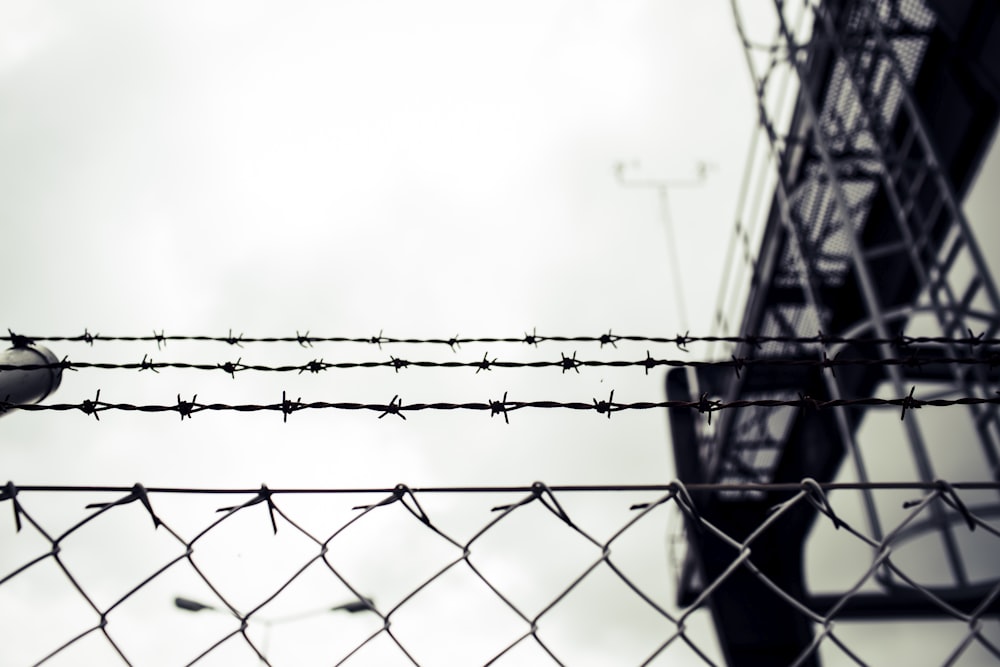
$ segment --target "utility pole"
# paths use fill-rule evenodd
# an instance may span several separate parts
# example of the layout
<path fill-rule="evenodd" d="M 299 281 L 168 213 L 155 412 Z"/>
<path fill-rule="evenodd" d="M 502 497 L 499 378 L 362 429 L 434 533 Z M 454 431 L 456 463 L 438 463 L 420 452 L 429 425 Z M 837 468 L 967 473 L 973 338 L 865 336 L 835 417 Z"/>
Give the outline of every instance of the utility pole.
<path fill-rule="evenodd" d="M 695 163 L 695 176 L 690 179 L 675 179 L 663 180 L 626 178 L 625 172 L 628 167 L 638 167 L 638 161 L 630 163 L 620 162 L 615 164 L 614 171 L 619 184 L 625 187 L 654 189 L 658 195 L 661 216 L 666 237 L 669 256 L 667 261 L 670 265 L 675 292 L 676 308 L 680 329 L 688 331 L 689 323 L 683 284 L 683 276 L 680 265 L 679 255 L 670 212 L 668 195 L 670 189 L 698 187 L 705 182 L 710 165 L 702 160 Z"/>

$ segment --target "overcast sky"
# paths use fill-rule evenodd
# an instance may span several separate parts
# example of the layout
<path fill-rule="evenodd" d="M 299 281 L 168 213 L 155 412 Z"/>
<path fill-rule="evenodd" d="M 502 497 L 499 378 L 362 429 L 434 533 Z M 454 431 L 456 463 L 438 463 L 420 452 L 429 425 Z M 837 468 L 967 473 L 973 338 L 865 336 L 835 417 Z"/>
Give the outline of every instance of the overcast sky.
<path fill-rule="evenodd" d="M 0 222 L 4 252 L 0 326 L 27 335 L 68 335 L 225 334 L 417 337 L 563 335 L 708 333 L 754 114 L 750 84 L 726 2 L 399 1 L 349 2 L 0 2 Z M 2 475 L 20 484 L 108 484 L 197 487 L 343 487 L 514 484 L 667 484 L 673 477 L 665 414 L 649 411 L 614 415 L 546 411 L 513 413 L 509 425 L 484 413 L 411 412 L 406 421 L 364 413 L 296 412 L 283 424 L 279 414 L 200 413 L 182 423 L 176 413 L 149 415 L 106 412 L 98 422 L 79 413 L 29 413 L 3 418 Z M 174 371 L 86 371 L 65 374 L 55 401 L 78 402 L 100 390 L 102 400 L 165 405 L 195 395 L 203 402 L 275 403 L 284 391 L 305 401 L 413 402 L 551 399 L 588 402 L 614 391 L 616 401 L 663 400 L 663 375 L 636 370 L 492 369 L 328 370 L 316 375 Z M 454 352 L 445 347 L 318 344 L 311 350 L 283 344 L 168 343 L 50 343 L 55 355 L 77 361 L 236 361 L 263 364 L 410 359 L 504 360 L 645 358 L 646 345 L 466 345 Z M 678 312 L 660 201 L 652 189 L 624 188 L 615 180 L 614 164 L 628 161 L 627 178 L 690 181 L 699 161 L 712 165 L 703 186 L 669 191 L 687 311 L 685 323 Z M 648 530 L 655 547 L 637 569 L 664 573 L 663 521 Z M 678 356 L 662 345 L 653 356 Z"/>
<path fill-rule="evenodd" d="M 5 7 L 0 198 L 10 257 L 3 269 L 18 288 L 5 291 L 5 320 L 14 331 L 36 334 L 118 333 L 293 335 L 486 336 L 623 333 L 673 335 L 680 330 L 659 201 L 654 190 L 620 187 L 612 171 L 616 161 L 639 161 L 625 173 L 636 179 L 691 180 L 699 160 L 714 165 L 704 186 L 670 192 L 691 329 L 707 332 L 752 114 L 747 81 L 725 4 L 617 3 L 306 3 L 178 3 L 169 7 L 110 2 L 85 9 L 71 3 L 13 3 Z M 364 415 L 297 414 L 286 426 L 272 416 L 200 415 L 193 428 L 167 416 L 107 415 L 99 425 L 72 415 L 21 418 L 7 464 L 18 479 L 224 485 L 236 482 L 333 485 L 522 482 L 537 478 L 577 482 L 651 482 L 670 479 L 665 415 L 649 413 L 601 424 L 574 415 L 519 415 L 506 430 L 481 415 L 425 414 L 391 425 Z M 486 372 L 385 370 L 329 372 L 312 377 L 106 371 L 65 375 L 58 399 L 76 402 L 100 389 L 108 400 L 173 403 L 178 393 L 218 402 L 274 402 L 284 388 L 305 400 L 418 401 L 514 398 L 584 400 L 616 390 L 617 400 L 660 399 L 662 376 L 636 370 L 562 375 L 554 369 Z M 218 344 L 135 345 L 52 345 L 55 354 L 77 360 L 235 361 L 386 360 L 390 353 L 404 358 L 523 359 L 536 352 L 523 346 L 467 346 L 459 351 L 358 346 L 229 348 Z M 606 358 L 616 350 L 548 344 L 533 358 Z M 352 444 L 365 466 L 316 466 L 316 458 L 345 456 L 330 440 Z M 645 345 L 621 346 L 621 358 L 643 358 Z M 465 465 L 470 445 L 455 433 L 473 433 L 480 446 Z M 153 422 L 162 447 L 147 439 Z"/>

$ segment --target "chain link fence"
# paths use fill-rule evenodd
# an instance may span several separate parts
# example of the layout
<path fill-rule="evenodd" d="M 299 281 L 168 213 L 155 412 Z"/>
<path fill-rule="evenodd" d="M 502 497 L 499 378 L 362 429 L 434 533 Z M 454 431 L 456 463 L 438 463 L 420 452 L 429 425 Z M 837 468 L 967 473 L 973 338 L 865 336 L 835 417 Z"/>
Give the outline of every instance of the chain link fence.
<path fill-rule="evenodd" d="M 3 664 L 115 664 L 574 665 L 721 664 L 723 659 L 705 622 L 713 591 L 732 577 L 751 575 L 811 625 L 814 638 L 795 664 L 820 656 L 830 664 L 894 664 L 900 651 L 843 622 L 890 594 L 909 597 L 940 615 L 931 643 L 921 642 L 921 664 L 987 664 L 1000 658 L 1000 636 L 994 616 L 1000 599 L 997 566 L 1000 540 L 995 484 L 868 484 L 864 488 L 896 506 L 895 525 L 876 541 L 859 526 L 859 485 L 820 485 L 808 479 L 797 485 L 748 485 L 783 499 L 749 537 L 737 541 L 700 516 L 693 495 L 734 490 L 720 485 L 645 487 L 531 487 L 340 490 L 224 490 L 5 486 L 3 496 L 0 602 Z M 979 596 L 958 607 L 942 592 L 937 559 L 920 539 L 921 524 L 934 504 L 943 510 L 976 557 Z M 805 512 L 817 514 L 807 565 L 809 595 L 796 597 L 766 578 L 755 565 L 769 531 Z M 670 525 L 711 535 L 731 546 L 731 560 L 688 606 L 679 609 L 672 598 L 684 540 L 665 540 Z"/>

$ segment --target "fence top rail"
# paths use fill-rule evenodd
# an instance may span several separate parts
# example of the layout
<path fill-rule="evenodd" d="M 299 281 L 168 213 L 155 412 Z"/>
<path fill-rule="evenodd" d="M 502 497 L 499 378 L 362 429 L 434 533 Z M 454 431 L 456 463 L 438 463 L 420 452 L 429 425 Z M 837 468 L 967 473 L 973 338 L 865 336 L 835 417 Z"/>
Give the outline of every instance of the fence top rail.
<path fill-rule="evenodd" d="M 553 492 L 574 492 L 597 493 L 620 492 L 669 492 L 684 489 L 691 491 L 796 491 L 818 487 L 824 491 L 845 490 L 933 490 L 942 488 L 943 482 L 897 481 L 869 482 L 838 482 L 818 483 L 812 480 L 804 480 L 798 483 L 684 483 L 675 481 L 664 484 L 598 485 L 545 485 L 540 482 L 528 485 L 442 486 L 412 487 L 401 483 L 391 487 L 323 488 L 272 488 L 265 486 L 254 488 L 145 487 L 139 484 L 131 486 L 107 485 L 19 485 L 9 482 L 0 491 L 0 500 L 6 500 L 21 492 L 89 492 L 127 493 L 139 489 L 147 493 L 172 494 L 200 494 L 215 495 L 259 493 L 263 490 L 271 494 L 384 494 L 404 491 L 416 494 L 482 494 L 532 492 L 540 485 Z M 1000 481 L 961 481 L 948 483 L 949 487 L 959 490 L 1000 490 Z"/>

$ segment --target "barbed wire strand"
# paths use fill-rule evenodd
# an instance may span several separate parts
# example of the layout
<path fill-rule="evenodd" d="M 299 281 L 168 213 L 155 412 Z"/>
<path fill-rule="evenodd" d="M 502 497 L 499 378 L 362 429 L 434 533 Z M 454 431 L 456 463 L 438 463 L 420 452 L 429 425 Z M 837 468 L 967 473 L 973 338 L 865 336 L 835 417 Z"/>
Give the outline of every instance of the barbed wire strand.
<path fill-rule="evenodd" d="M 404 404 L 398 394 L 388 403 L 338 402 L 302 402 L 301 397 L 291 400 L 284 391 L 280 403 L 257 404 L 199 403 L 196 395 L 189 401 L 177 397 L 177 403 L 168 405 L 102 402 L 99 389 L 93 400 L 87 399 L 79 403 L 23 404 L 0 401 L 0 413 L 15 409 L 30 412 L 49 412 L 80 411 L 99 420 L 99 414 L 108 411 L 152 413 L 174 412 L 179 414 L 182 420 L 202 411 L 255 412 L 265 411 L 282 412 L 285 422 L 290 414 L 304 410 L 377 411 L 379 419 L 392 415 L 405 420 L 408 412 L 433 411 L 488 411 L 492 417 L 502 413 L 506 421 L 510 412 L 527 409 L 555 409 L 598 412 L 610 418 L 613 413 L 637 410 L 666 409 L 692 409 L 711 418 L 712 413 L 724 410 L 754 407 L 791 407 L 813 410 L 844 407 L 901 407 L 901 420 L 905 418 L 907 411 L 927 407 L 949 407 L 961 405 L 1000 404 L 1000 391 L 993 397 L 964 396 L 959 398 L 922 400 L 914 397 L 912 388 L 910 394 L 900 398 L 869 397 L 821 400 L 804 395 L 794 399 L 743 399 L 726 402 L 710 399 L 704 393 L 698 401 L 668 400 L 664 401 L 614 402 L 614 389 L 607 400 L 594 398 L 590 402 L 546 400 L 524 401 L 509 400 L 506 395 L 501 400 L 482 402 L 421 402 Z"/>
<path fill-rule="evenodd" d="M 540 335 L 534 330 L 521 336 L 467 337 L 458 336 L 421 338 L 385 336 L 382 330 L 376 336 L 357 337 L 335 336 L 312 336 L 309 331 L 291 336 L 257 337 L 233 334 L 231 329 L 227 336 L 207 335 L 168 335 L 162 330 L 151 335 L 114 335 L 92 334 L 85 330 L 83 334 L 73 336 L 59 335 L 30 336 L 18 334 L 8 329 L 9 336 L 0 336 L 0 340 L 6 340 L 16 347 L 38 342 L 82 342 L 92 346 L 95 342 L 155 342 L 159 348 L 169 342 L 180 341 L 218 342 L 242 347 L 243 343 L 292 343 L 309 348 L 314 343 L 360 343 L 377 345 L 388 344 L 416 344 L 445 345 L 455 350 L 463 344 L 484 343 L 517 343 L 535 346 L 542 342 L 595 343 L 614 346 L 618 341 L 670 344 L 686 352 L 689 344 L 700 342 L 717 342 L 744 343 L 756 348 L 766 343 L 835 345 L 840 344 L 856 344 L 861 345 L 888 344 L 900 347 L 918 344 L 966 345 L 973 349 L 981 345 L 1000 345 L 1000 338 L 985 338 L 985 332 L 977 334 L 969 330 L 967 336 L 909 336 L 901 333 L 891 337 L 846 337 L 819 332 L 814 336 L 774 336 L 752 335 L 729 336 L 677 334 L 673 336 L 615 335 L 612 330 L 596 335 Z"/>
<path fill-rule="evenodd" d="M 302 364 L 267 365 L 243 363 L 242 359 L 217 363 L 202 363 L 173 361 L 157 362 L 145 355 L 140 362 L 104 362 L 72 361 L 66 356 L 59 362 L 30 364 L 0 364 L 0 372 L 56 369 L 74 371 L 82 369 L 156 371 L 163 369 L 221 371 L 231 376 L 244 371 L 317 374 L 330 369 L 362 369 L 391 368 L 397 372 L 409 368 L 475 369 L 475 374 L 495 369 L 559 368 L 563 373 L 571 370 L 579 373 L 579 368 L 625 368 L 632 367 L 643 368 L 646 374 L 657 367 L 731 368 L 738 379 L 744 369 L 756 367 L 800 367 L 829 369 L 835 376 L 837 367 L 872 367 L 901 366 L 919 371 L 928 366 L 943 365 L 985 366 L 992 370 L 1000 366 L 1000 352 L 989 351 L 986 356 L 974 357 L 922 356 L 917 354 L 901 357 L 869 358 L 762 357 L 750 358 L 732 356 L 729 360 L 700 360 L 653 358 L 647 350 L 647 358 L 636 360 L 586 360 L 563 356 L 560 360 L 512 361 L 485 358 L 474 361 L 450 361 L 410 360 L 394 357 L 384 361 L 336 362 L 314 359 Z"/>

